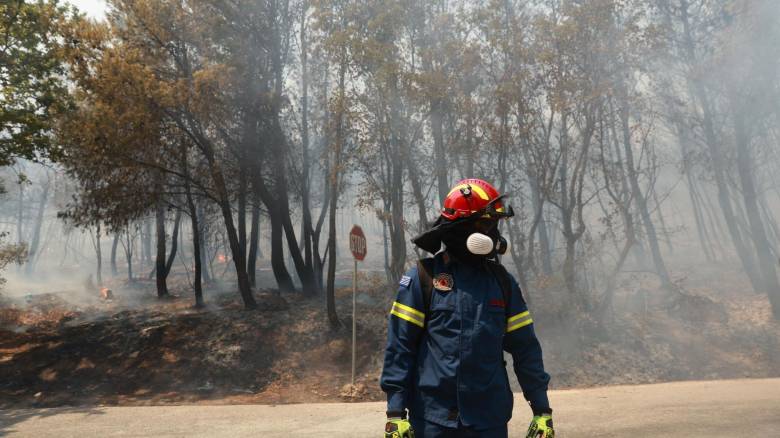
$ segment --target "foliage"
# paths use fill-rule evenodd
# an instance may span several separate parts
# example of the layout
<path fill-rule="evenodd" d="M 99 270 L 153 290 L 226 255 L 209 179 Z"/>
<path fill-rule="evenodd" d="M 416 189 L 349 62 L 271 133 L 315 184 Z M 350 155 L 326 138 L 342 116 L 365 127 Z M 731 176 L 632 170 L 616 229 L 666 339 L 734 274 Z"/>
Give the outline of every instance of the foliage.
<path fill-rule="evenodd" d="M 717 258 L 714 242 L 732 242 L 747 271 L 756 256 L 766 262 L 778 246 L 778 231 L 767 197 L 776 191 L 778 116 L 777 8 L 769 1 L 718 0 L 645 2 L 638 0 L 490 0 L 486 2 L 309 0 L 234 1 L 114 0 L 106 23 L 50 19 L 49 30 L 63 35 L 55 52 L 66 64 L 51 71 L 65 72 L 73 85 L 66 111 L 53 111 L 62 161 L 80 189 L 67 214 L 78 224 L 125 228 L 162 205 L 194 216 L 197 209 L 220 213 L 243 295 L 250 296 L 242 276 L 256 266 L 245 255 L 255 253 L 261 214 L 269 218 L 273 271 L 281 291 L 295 288 L 284 257 L 287 252 L 306 291 L 321 290 L 326 254 L 330 276 L 336 275 L 336 209 L 356 207 L 375 212 L 383 225 L 387 278 L 401 276 L 411 258 L 408 235 L 426 229 L 452 182 L 463 177 L 484 177 L 511 194 L 519 215 L 504 230 L 513 244 L 511 260 L 524 287 L 534 279 L 562 274 L 575 307 L 607 309 L 616 280 L 627 262 L 654 269 L 666 290 L 675 293 L 658 242 L 675 240 L 663 214 L 671 184 L 661 182 L 660 175 L 680 171 L 686 178 L 700 243 L 707 258 Z M 774 260 L 763 268 L 764 289 L 773 289 Z M 588 273 L 597 262 L 606 274 L 594 282 Z M 328 220 L 327 250 L 320 247 L 326 216 Z"/>
<path fill-rule="evenodd" d="M 40 0 L 34 1 L 11 0 L 0 3 L 0 91 L 2 98 L 0 109 L 0 165 L 9 165 L 19 158 L 34 160 L 56 159 L 61 151 L 51 134 L 53 117 L 68 107 L 68 94 L 64 77 L 66 70 L 63 61 L 61 30 L 71 14 L 68 8 L 57 4 L 57 0 Z"/>
<path fill-rule="evenodd" d="M 8 235 L 5 233 L 0 233 L 0 274 L 9 264 L 14 263 L 19 265 L 23 264 L 27 257 L 27 246 L 24 244 L 7 244 L 3 242 L 4 238 Z M 4 277 L 0 276 L 0 290 L 5 282 Z"/>

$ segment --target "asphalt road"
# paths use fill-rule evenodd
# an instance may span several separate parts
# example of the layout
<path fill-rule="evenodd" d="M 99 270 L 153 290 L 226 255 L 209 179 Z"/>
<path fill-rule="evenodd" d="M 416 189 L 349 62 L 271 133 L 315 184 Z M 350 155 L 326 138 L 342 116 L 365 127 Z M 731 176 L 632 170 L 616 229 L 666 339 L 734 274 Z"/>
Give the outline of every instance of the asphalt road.
<path fill-rule="evenodd" d="M 780 437 L 780 379 L 763 379 L 672 383 L 652 385 L 620 386 L 578 390 L 552 391 L 550 395 L 558 438 L 593 437 L 761 437 Z M 108 407 L 0 410 L 0 436 L 45 438 L 88 437 L 245 437 L 380 437 L 384 422 L 384 404 L 380 403 L 330 404 L 204 406 Z M 522 437 L 531 415 L 520 394 L 516 394 L 514 418 L 510 425 L 510 437 Z"/>

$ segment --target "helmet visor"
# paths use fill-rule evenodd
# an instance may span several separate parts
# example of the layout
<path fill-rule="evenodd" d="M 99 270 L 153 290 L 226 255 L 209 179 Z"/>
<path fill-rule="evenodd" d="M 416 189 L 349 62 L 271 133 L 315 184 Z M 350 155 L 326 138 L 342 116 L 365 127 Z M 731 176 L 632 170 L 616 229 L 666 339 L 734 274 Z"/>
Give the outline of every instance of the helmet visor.
<path fill-rule="evenodd" d="M 512 207 L 508 205 L 505 207 L 502 201 L 506 197 L 506 193 L 492 200 L 483 208 L 473 214 L 474 217 L 484 218 L 499 219 L 513 217 L 514 213 Z"/>

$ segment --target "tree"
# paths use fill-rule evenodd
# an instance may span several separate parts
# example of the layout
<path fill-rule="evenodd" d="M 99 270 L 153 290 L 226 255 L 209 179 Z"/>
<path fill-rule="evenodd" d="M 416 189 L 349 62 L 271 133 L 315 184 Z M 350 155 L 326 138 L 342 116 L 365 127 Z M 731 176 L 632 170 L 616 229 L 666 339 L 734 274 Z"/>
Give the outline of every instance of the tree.
<path fill-rule="evenodd" d="M 15 263 L 20 265 L 27 259 L 27 249 L 25 244 L 10 244 L 3 242 L 7 235 L 7 233 L 0 233 L 0 273 L 11 263 Z M 1 183 L 0 186 L 0 197 L 6 194 L 5 189 Z M 0 274 L 0 291 L 5 281 L 5 280 Z"/>
<path fill-rule="evenodd" d="M 711 164 L 711 172 L 714 178 L 717 190 L 717 200 L 732 243 L 754 290 L 761 290 L 761 281 L 753 258 L 742 231 L 739 227 L 739 212 L 734 207 L 731 193 L 733 189 L 729 185 L 729 161 L 722 143 L 723 133 L 719 131 L 717 111 L 711 88 L 711 79 L 703 70 L 707 68 L 705 56 L 713 50 L 712 44 L 716 42 L 715 34 L 723 25 L 723 16 L 719 15 L 718 7 L 710 2 L 693 4 L 688 0 L 666 0 L 657 4 L 665 18 L 672 45 L 675 49 L 676 60 L 685 70 L 686 87 L 692 111 L 700 121 L 707 157 Z"/>
<path fill-rule="evenodd" d="M 756 160 L 759 131 L 767 119 L 774 119 L 777 94 L 765 90 L 774 90 L 778 84 L 777 73 L 780 63 L 780 52 L 771 41 L 776 41 L 780 35 L 780 28 L 773 14 L 775 6 L 766 1 L 751 2 L 737 2 L 734 6 L 740 16 L 726 30 L 722 44 L 724 92 L 733 128 L 734 147 L 736 151 L 736 168 L 743 205 L 749 228 L 747 235 L 752 242 L 761 279 L 762 290 L 768 294 L 774 316 L 780 319 L 780 283 L 777 272 L 777 250 L 772 245 L 761 209 L 761 185 L 759 166 Z"/>
<path fill-rule="evenodd" d="M 56 159 L 59 152 L 56 142 L 52 142 L 51 130 L 55 115 L 68 107 L 68 95 L 64 77 L 65 72 L 61 49 L 62 39 L 62 28 L 73 13 L 66 7 L 58 5 L 56 1 L 44 0 L 29 2 L 22 0 L 9 0 L 0 4 L 0 66 L 0 86 L 2 97 L 0 108 L 0 166 L 12 164 L 18 157 L 33 160 Z"/>
<path fill-rule="evenodd" d="M 608 308 L 620 274 L 634 260 L 642 270 L 651 265 L 666 290 L 676 290 L 661 242 L 670 235 L 661 210 L 667 207 L 669 185 L 659 178 L 678 169 L 684 174 L 702 252 L 708 260 L 727 256 L 731 244 L 755 290 L 776 291 L 780 229 L 772 209 L 778 195 L 780 120 L 776 15 L 768 0 L 661 0 L 651 4 L 637 0 L 489 0 L 484 2 L 305 0 L 113 0 L 108 23 L 64 26 L 62 41 L 73 93 L 58 115 L 57 132 L 66 168 L 80 189 L 70 214 L 80 225 L 127 236 L 121 242 L 132 250 L 128 228 L 143 224 L 141 254 L 151 264 L 151 215 L 157 219 L 157 279 L 164 296 L 164 278 L 172 269 L 178 235 L 191 234 L 196 263 L 195 304 L 202 305 L 201 276 L 207 281 L 214 258 L 231 262 L 244 306 L 252 309 L 262 223 L 270 228 L 271 268 L 279 291 L 313 296 L 324 290 L 329 323 L 339 327 L 335 291 L 341 235 L 338 218 L 342 209 L 358 208 L 375 213 L 383 225 L 386 279 L 392 283 L 405 271 L 410 255 L 407 237 L 426 228 L 454 179 L 483 176 L 511 195 L 519 215 L 503 229 L 513 244 L 510 258 L 524 288 L 543 278 L 561 279 L 575 308 Z M 35 189 L 20 185 L 16 224 L 36 215 Z M 592 275 L 594 265 L 607 266 L 606 275 Z M 681 153 L 674 161 L 668 159 L 670 149 Z M 190 225 L 180 224 L 183 213 L 190 217 Z"/>

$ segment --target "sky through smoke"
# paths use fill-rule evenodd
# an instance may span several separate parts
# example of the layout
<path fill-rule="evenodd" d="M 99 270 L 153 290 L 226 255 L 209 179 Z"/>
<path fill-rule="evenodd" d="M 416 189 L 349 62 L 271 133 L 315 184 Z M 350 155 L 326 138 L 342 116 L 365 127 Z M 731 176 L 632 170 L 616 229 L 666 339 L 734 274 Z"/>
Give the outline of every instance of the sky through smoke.
<path fill-rule="evenodd" d="M 66 2 L 75 6 L 81 11 L 87 14 L 90 18 L 100 19 L 104 18 L 107 7 L 105 0 L 66 0 Z"/>

